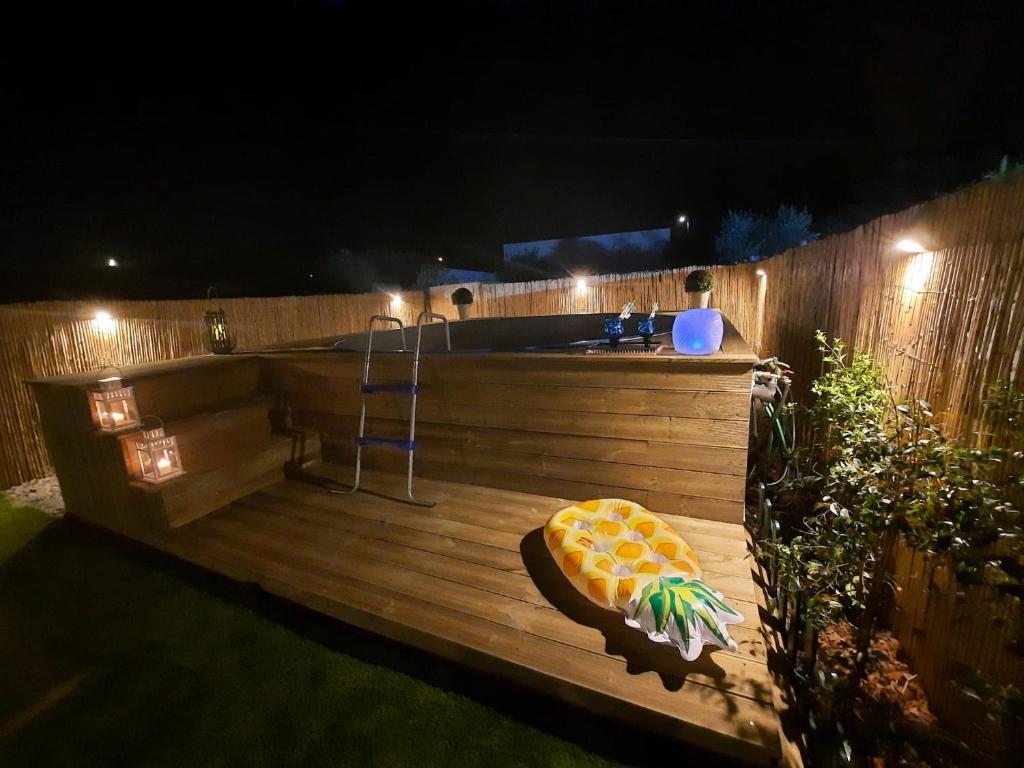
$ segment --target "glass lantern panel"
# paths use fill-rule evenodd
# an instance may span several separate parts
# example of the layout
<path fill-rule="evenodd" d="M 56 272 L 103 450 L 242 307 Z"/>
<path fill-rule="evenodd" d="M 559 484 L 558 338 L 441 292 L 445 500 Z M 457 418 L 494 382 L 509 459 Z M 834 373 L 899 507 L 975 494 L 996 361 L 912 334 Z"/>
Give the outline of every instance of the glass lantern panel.
<path fill-rule="evenodd" d="M 142 475 L 142 479 L 151 481 L 156 479 L 155 464 L 152 454 L 145 444 L 137 444 L 137 452 L 139 460 L 140 468 Z"/>

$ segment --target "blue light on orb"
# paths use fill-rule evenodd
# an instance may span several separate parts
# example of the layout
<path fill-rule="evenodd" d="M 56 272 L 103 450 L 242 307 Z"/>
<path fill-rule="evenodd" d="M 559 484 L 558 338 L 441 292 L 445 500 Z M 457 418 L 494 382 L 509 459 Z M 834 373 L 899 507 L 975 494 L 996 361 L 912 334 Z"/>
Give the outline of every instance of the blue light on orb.
<path fill-rule="evenodd" d="M 673 345 L 677 352 L 688 355 L 705 355 L 712 354 L 720 348 L 724 334 L 724 324 L 719 310 L 698 308 L 679 313 L 674 320 L 672 331 Z"/>

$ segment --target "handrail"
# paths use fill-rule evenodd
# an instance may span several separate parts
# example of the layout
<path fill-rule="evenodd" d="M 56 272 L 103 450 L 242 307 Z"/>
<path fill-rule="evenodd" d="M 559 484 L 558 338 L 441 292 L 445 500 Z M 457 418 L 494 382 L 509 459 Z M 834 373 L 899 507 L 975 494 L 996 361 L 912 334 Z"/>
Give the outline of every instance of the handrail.
<path fill-rule="evenodd" d="M 449 322 L 447 317 L 441 314 L 428 311 L 422 311 L 417 318 L 417 350 L 420 349 L 422 330 L 424 326 L 424 319 L 438 319 L 443 322 L 446 341 L 447 352 L 452 352 L 451 343 Z"/>

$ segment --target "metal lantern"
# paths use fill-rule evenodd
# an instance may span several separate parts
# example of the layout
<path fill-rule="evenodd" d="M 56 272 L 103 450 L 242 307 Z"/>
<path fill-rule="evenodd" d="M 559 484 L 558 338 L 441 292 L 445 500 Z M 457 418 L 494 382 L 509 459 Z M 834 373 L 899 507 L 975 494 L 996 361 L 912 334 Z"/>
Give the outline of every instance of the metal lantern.
<path fill-rule="evenodd" d="M 163 426 L 141 432 L 141 438 L 133 441 L 138 460 L 138 468 L 141 474 L 140 479 L 147 482 L 156 484 L 184 474 L 176 439 L 173 435 L 166 435 Z"/>
<path fill-rule="evenodd" d="M 228 354 L 234 349 L 234 343 L 228 334 L 227 323 L 227 316 L 221 308 L 208 310 L 204 316 L 204 320 L 210 351 L 214 354 Z M 216 293 L 215 289 L 211 287 L 208 291 L 208 299 L 212 299 Z"/>
<path fill-rule="evenodd" d="M 100 431 L 106 433 L 116 433 L 131 428 L 137 427 L 140 423 L 134 392 L 134 387 L 124 386 L 120 377 L 116 375 L 98 380 L 100 390 L 91 392 L 94 417 Z"/>

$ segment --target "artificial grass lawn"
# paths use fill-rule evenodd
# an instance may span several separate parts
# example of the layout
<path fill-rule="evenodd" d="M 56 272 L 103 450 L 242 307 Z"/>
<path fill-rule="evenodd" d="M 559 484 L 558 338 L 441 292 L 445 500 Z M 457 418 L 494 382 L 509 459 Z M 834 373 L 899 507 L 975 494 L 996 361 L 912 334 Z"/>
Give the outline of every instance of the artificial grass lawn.
<path fill-rule="evenodd" d="M 36 510 L 14 508 L 0 495 L 0 766 L 197 766 L 216 765 L 550 766 L 613 765 L 612 761 L 467 696 L 423 681 L 390 664 L 386 644 L 331 621 L 313 619 L 309 633 L 277 621 L 267 596 L 245 595 L 221 581 L 68 520 L 52 521 Z M 417 669 L 440 669 L 443 663 L 404 649 L 397 649 Z"/>

